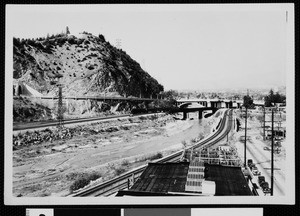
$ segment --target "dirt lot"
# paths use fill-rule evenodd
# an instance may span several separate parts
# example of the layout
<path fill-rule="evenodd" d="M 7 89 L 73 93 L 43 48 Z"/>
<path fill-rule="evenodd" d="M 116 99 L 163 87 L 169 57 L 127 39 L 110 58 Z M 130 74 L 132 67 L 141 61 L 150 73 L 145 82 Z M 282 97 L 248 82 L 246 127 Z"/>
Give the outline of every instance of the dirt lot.
<path fill-rule="evenodd" d="M 33 196 L 37 197 L 48 196 L 65 196 L 70 194 L 70 187 L 75 180 L 83 176 L 95 173 L 101 177 L 97 181 L 104 181 L 130 169 L 146 163 L 153 158 L 157 157 L 158 153 L 165 155 L 183 148 L 183 140 L 190 144 L 193 142 L 193 138 L 201 137 L 202 138 L 209 134 L 212 126 L 215 121 L 214 117 L 201 120 L 176 120 L 175 116 L 161 114 L 159 117 L 137 117 L 125 119 L 121 119 L 108 122 L 89 125 L 85 126 L 90 130 L 82 130 L 70 138 L 59 140 L 42 142 L 36 145 L 20 146 L 13 153 L 13 194 L 16 196 Z M 93 133 L 86 133 L 92 129 Z"/>

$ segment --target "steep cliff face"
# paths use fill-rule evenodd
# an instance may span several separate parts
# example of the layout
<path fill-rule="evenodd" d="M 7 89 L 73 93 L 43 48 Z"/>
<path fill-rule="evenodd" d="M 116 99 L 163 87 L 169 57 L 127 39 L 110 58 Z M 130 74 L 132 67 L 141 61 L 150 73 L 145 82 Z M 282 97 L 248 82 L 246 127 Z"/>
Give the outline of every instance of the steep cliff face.
<path fill-rule="evenodd" d="M 142 69 L 139 64 L 123 51 L 114 47 L 101 35 L 97 36 L 87 33 L 82 33 L 77 36 L 62 34 L 50 37 L 28 40 L 14 38 L 13 57 L 14 67 L 13 78 L 17 80 L 23 81 L 40 92 L 45 95 L 57 95 L 57 89 L 52 81 L 58 78 L 60 82 L 64 84 L 63 92 L 65 96 L 82 95 L 98 95 L 131 96 L 154 97 L 161 91 L 163 91 L 163 86 Z"/>

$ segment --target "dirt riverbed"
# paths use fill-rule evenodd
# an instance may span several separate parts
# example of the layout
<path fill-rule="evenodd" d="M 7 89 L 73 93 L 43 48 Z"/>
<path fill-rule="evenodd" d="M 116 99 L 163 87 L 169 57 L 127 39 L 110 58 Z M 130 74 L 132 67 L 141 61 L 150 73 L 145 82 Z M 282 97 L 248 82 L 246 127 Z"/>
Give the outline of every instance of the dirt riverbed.
<path fill-rule="evenodd" d="M 147 163 L 159 154 L 164 156 L 171 153 L 182 149 L 184 141 L 188 145 L 192 145 L 196 138 L 203 138 L 209 134 L 214 123 L 216 123 L 216 118 L 212 116 L 206 119 L 198 120 L 196 115 L 192 120 L 180 120 L 181 116 L 177 116 L 161 114 L 159 116 L 137 117 L 87 125 L 86 127 L 95 131 L 92 135 L 85 132 L 81 132 L 68 139 L 42 142 L 37 145 L 21 146 L 16 150 L 13 151 L 13 195 L 18 196 L 38 197 L 47 196 L 66 196 L 70 194 L 70 187 L 78 177 L 95 173 L 101 176 L 96 182 L 105 181 L 123 172 Z M 113 125 L 115 130 L 105 130 L 105 128 L 112 128 Z M 191 113 L 190 118 L 194 117 Z"/>

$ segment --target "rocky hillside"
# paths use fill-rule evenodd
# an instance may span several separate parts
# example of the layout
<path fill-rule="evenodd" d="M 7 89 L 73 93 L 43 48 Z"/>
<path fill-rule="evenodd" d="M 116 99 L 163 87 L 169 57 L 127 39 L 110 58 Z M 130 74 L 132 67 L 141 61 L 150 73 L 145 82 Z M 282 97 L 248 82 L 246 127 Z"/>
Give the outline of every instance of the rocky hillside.
<path fill-rule="evenodd" d="M 140 65 L 122 50 L 116 48 L 106 41 L 103 35 L 95 36 L 89 33 L 84 32 L 76 36 L 68 34 L 62 34 L 54 35 L 50 37 L 34 39 L 24 39 L 14 38 L 13 43 L 13 61 L 14 65 L 13 72 L 13 79 L 22 81 L 45 95 L 57 95 L 57 89 L 52 81 L 60 77 L 60 82 L 64 84 L 63 94 L 66 96 L 79 95 L 104 95 L 102 94 L 118 96 L 132 96 L 139 97 L 140 93 L 144 97 L 155 97 L 164 88 L 159 83 L 140 67 Z"/>

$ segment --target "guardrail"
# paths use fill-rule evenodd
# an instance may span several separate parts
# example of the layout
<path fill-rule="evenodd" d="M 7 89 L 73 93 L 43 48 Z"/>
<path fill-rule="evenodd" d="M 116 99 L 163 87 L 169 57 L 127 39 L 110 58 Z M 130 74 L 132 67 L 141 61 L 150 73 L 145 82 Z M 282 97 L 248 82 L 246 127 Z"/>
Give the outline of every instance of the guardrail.
<path fill-rule="evenodd" d="M 96 196 L 107 196 L 113 194 L 118 191 L 127 187 L 128 179 L 134 176 L 134 180 L 137 180 L 138 178 L 146 168 L 149 165 L 144 165 L 139 167 L 125 173 L 119 176 L 107 181 L 95 186 L 88 188 L 82 190 L 74 194 L 69 195 L 73 197 Z M 224 138 L 231 128 L 232 121 L 230 121 L 230 127 L 226 128 L 226 132 L 219 137 L 217 136 L 222 133 L 224 128 L 226 124 L 226 118 L 224 117 L 222 119 L 221 125 L 218 130 L 217 130 L 206 138 L 200 141 L 194 145 L 186 149 L 189 149 L 203 147 L 208 147 L 215 144 Z M 180 150 L 172 154 L 152 162 L 160 163 L 171 162 L 175 162 L 179 161 L 184 150 Z M 225 116 L 229 110 L 227 110 L 222 114 Z M 213 139 L 218 138 L 215 140 Z"/>

